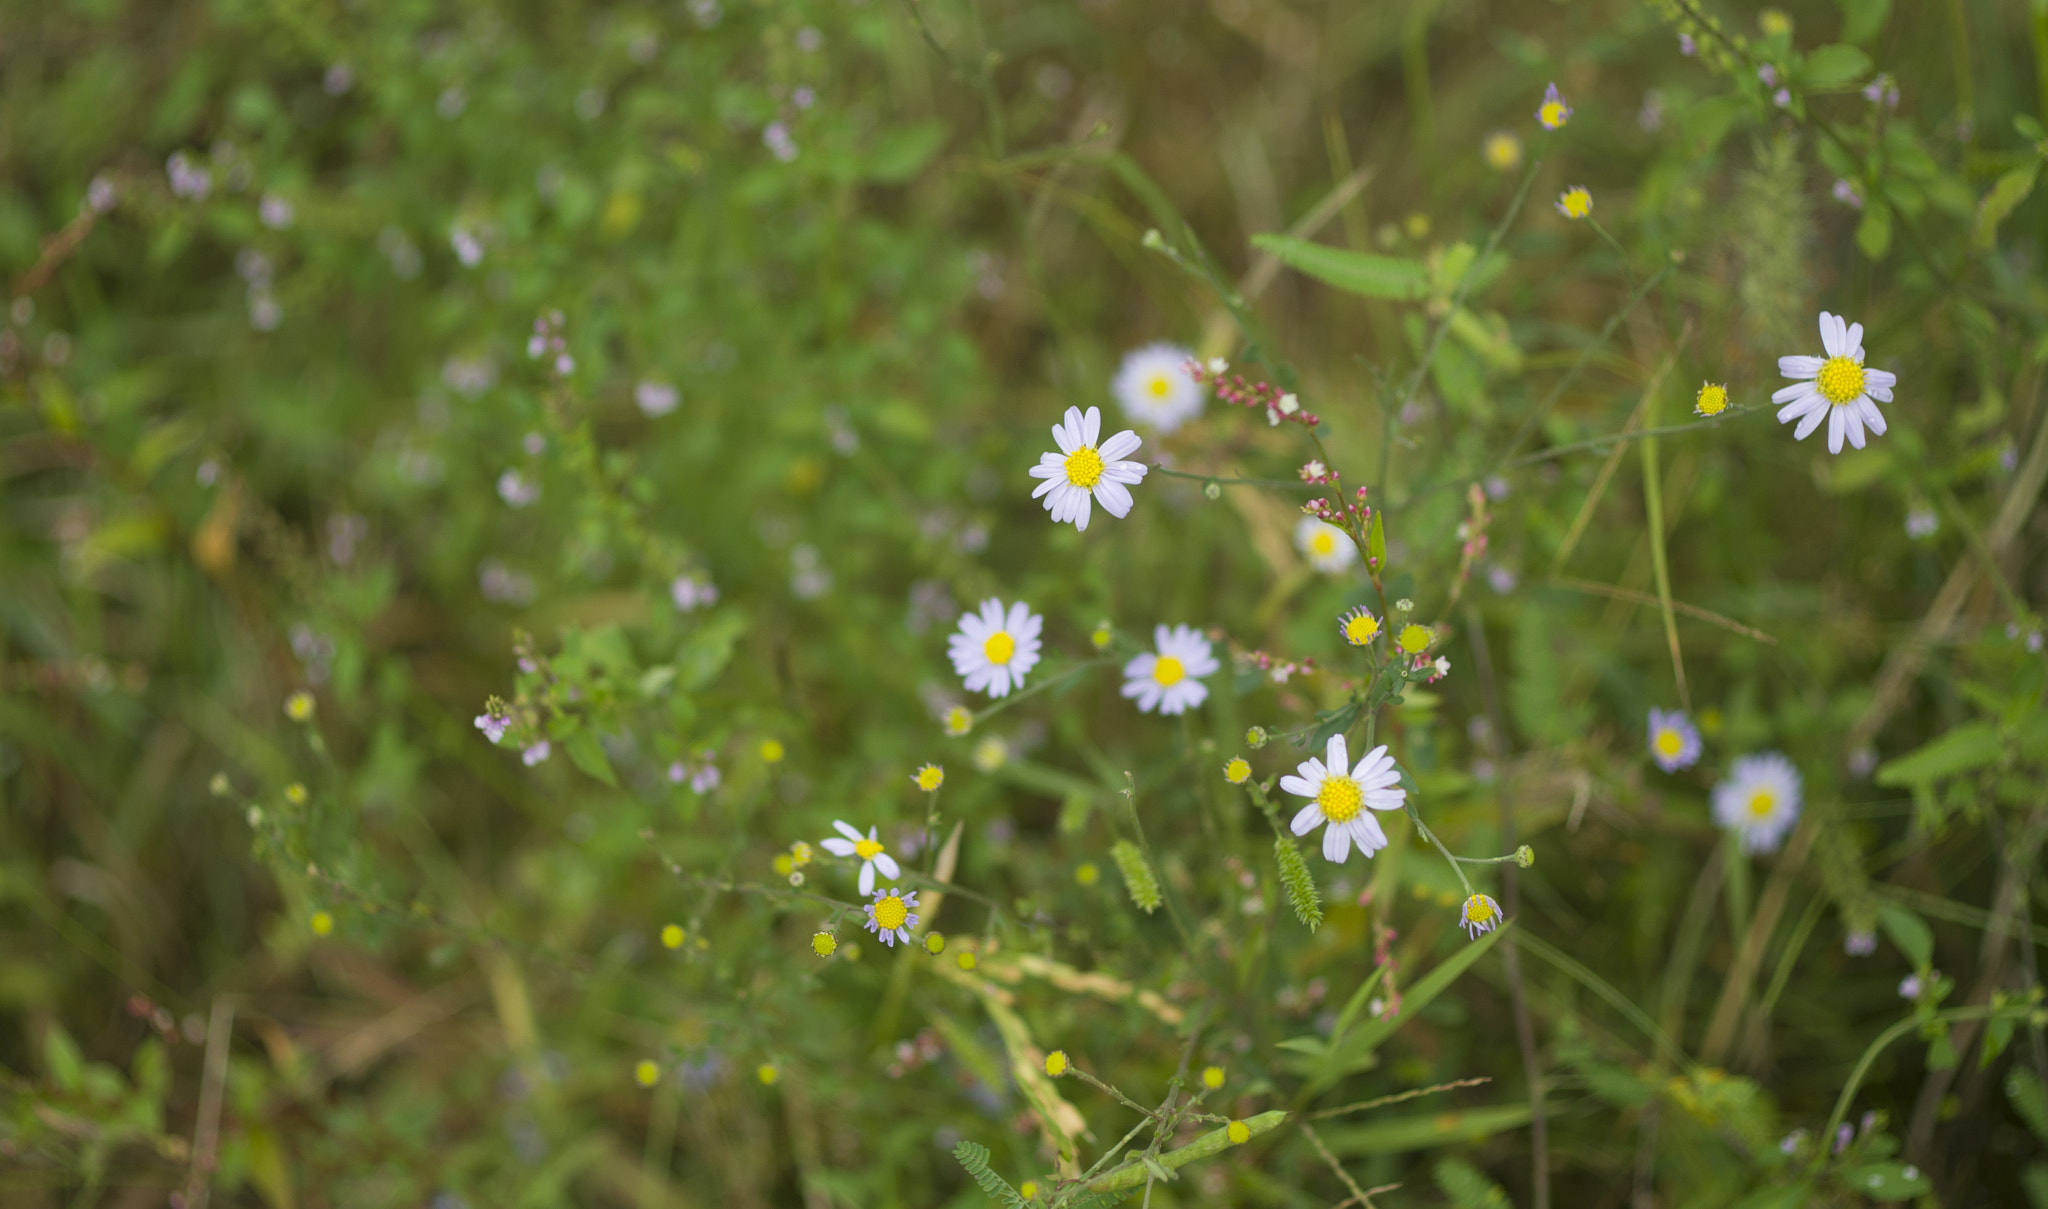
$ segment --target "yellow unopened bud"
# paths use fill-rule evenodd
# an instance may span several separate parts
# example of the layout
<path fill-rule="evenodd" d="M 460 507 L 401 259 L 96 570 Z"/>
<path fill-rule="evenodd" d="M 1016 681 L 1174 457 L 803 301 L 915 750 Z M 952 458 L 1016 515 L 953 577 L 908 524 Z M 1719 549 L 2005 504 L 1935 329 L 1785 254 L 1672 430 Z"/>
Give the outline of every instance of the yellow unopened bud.
<path fill-rule="evenodd" d="M 1082 886 L 1092 886 L 1099 880 L 1100 872 L 1098 867 L 1092 862 L 1084 862 L 1075 869 L 1075 881 Z"/>
<path fill-rule="evenodd" d="M 821 958 L 832 956 L 838 947 L 838 943 L 832 933 L 821 931 L 814 934 L 811 940 L 811 946 L 815 954 Z"/>
<path fill-rule="evenodd" d="M 284 795 L 288 802 L 296 806 L 302 806 L 308 801 L 309 793 L 306 787 L 301 783 L 295 782 L 288 785 L 284 791 Z"/>
<path fill-rule="evenodd" d="M 286 715 L 293 721 L 303 723 L 309 721 L 313 716 L 315 709 L 315 699 L 310 693 L 302 691 L 291 694 L 286 703 Z"/>
<path fill-rule="evenodd" d="M 1251 1135 L 1249 1128 L 1246 1123 L 1240 1120 L 1233 1120 L 1226 1128 L 1226 1137 L 1231 1144 L 1241 1145 L 1249 1141 Z"/>
<path fill-rule="evenodd" d="M 1221 1087 L 1225 1080 L 1225 1073 L 1222 1067 L 1211 1065 L 1203 1070 L 1201 1076 L 1203 1084 L 1208 1088 L 1213 1090 Z"/>
<path fill-rule="evenodd" d="M 1245 740 L 1246 745 L 1254 750 L 1262 749 L 1269 740 L 1268 734 L 1263 727 L 1253 726 L 1246 731 Z"/>
<path fill-rule="evenodd" d="M 324 937 L 329 935 L 334 929 L 334 919 L 328 912 L 318 911 L 310 919 L 310 930 L 317 936 Z"/>
<path fill-rule="evenodd" d="M 779 1078 L 779 1070 L 774 1065 L 764 1063 L 757 1068 L 757 1078 L 764 1085 L 773 1085 Z"/>
<path fill-rule="evenodd" d="M 681 926 L 672 923 L 665 926 L 661 932 L 661 943 L 667 948 L 673 950 L 681 947 L 686 938 L 685 930 Z"/>
<path fill-rule="evenodd" d="M 947 735 L 956 737 L 968 734 L 973 729 L 973 714 L 963 706 L 954 706 L 945 713 L 943 721 L 944 731 Z"/>
<path fill-rule="evenodd" d="M 928 762 L 916 770 L 911 778 L 918 788 L 926 792 L 935 792 L 942 786 L 944 779 L 944 771 L 942 767 Z"/>
<path fill-rule="evenodd" d="M 641 1087 L 652 1087 L 659 1080 L 660 1072 L 659 1066 L 652 1060 L 643 1059 L 636 1065 L 634 1073 L 636 1081 Z"/>
<path fill-rule="evenodd" d="M 1228 782 L 1235 785 L 1244 783 L 1249 779 L 1252 770 L 1248 762 L 1243 757 L 1235 757 L 1224 765 L 1223 774 Z"/>
<path fill-rule="evenodd" d="M 957 962 L 960 969 L 967 971 L 974 970 L 978 963 L 976 956 L 973 952 L 963 951 L 957 955 Z"/>
<path fill-rule="evenodd" d="M 777 874 L 786 877 L 792 874 L 795 866 L 792 856 L 787 853 L 776 854 L 772 861 L 772 866 Z"/>
<path fill-rule="evenodd" d="M 772 764 L 780 762 L 786 756 L 786 749 L 778 739 L 770 738 L 762 741 L 758 749 L 759 756 L 764 763 Z"/>
<path fill-rule="evenodd" d="M 946 944 L 944 936 L 937 932 L 932 932 L 925 938 L 925 946 L 928 952 L 934 955 L 938 955 L 944 951 Z"/>
<path fill-rule="evenodd" d="M 1033 1181 L 1027 1180 L 1020 1183 L 1018 1190 L 1021 1196 L 1027 1200 L 1035 1198 L 1037 1191 L 1037 1184 Z"/>
<path fill-rule="evenodd" d="M 1069 1069 L 1069 1060 L 1063 1050 L 1055 1050 L 1047 1055 L 1044 1062 L 1044 1069 L 1047 1075 L 1056 1078 L 1060 1077 Z"/>

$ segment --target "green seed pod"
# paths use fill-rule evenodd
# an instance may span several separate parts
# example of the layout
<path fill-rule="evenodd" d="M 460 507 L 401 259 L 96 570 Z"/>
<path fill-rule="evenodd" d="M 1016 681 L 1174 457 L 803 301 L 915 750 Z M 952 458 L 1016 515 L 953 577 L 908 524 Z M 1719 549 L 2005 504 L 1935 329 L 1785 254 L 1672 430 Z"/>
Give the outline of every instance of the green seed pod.
<path fill-rule="evenodd" d="M 1134 904 L 1148 914 L 1157 910 L 1164 902 L 1156 877 L 1137 846 L 1128 840 L 1120 840 L 1112 847 L 1111 856 L 1118 867 Z"/>
<path fill-rule="evenodd" d="M 1320 904 L 1320 896 L 1312 876 L 1293 841 L 1285 837 L 1277 837 L 1274 846 L 1279 875 L 1298 920 L 1313 932 L 1320 926 L 1323 916 Z"/>

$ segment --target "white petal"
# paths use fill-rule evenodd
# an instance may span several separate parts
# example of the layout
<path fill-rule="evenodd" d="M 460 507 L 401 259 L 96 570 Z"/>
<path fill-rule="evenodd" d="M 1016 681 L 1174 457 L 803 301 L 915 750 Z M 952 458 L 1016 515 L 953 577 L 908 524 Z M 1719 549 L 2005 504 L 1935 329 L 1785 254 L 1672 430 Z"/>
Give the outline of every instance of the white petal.
<path fill-rule="evenodd" d="M 1811 381 L 1799 381 L 1774 391 L 1771 397 L 1773 404 L 1779 404 L 1806 397 L 1818 396 L 1818 390 Z"/>
<path fill-rule="evenodd" d="M 1859 323 L 1849 324 L 1844 337 L 1844 349 L 1842 354 L 1860 363 L 1862 359 L 1862 338 L 1864 331 L 1863 325 Z"/>
<path fill-rule="evenodd" d="M 1106 511 L 1115 517 L 1121 519 L 1127 516 L 1133 504 L 1132 497 L 1125 486 L 1105 477 L 1097 482 L 1093 490 L 1094 497 Z"/>
<path fill-rule="evenodd" d="M 1297 836 L 1303 835 L 1324 821 L 1320 806 L 1312 802 L 1300 810 L 1293 818 L 1290 824 L 1291 832 Z"/>
<path fill-rule="evenodd" d="M 1836 407 L 1830 409 L 1828 442 L 1830 454 L 1839 454 L 1842 448 L 1844 435 L 1844 408 Z"/>
<path fill-rule="evenodd" d="M 1825 351 L 1829 357 L 1843 356 L 1841 319 L 1823 310 L 1819 318 L 1820 332 Z"/>
<path fill-rule="evenodd" d="M 1083 444 L 1090 446 L 1098 446 L 1101 421 L 1100 408 L 1090 405 L 1085 414 L 1082 426 L 1082 432 Z"/>
<path fill-rule="evenodd" d="M 1330 776 L 1343 777 L 1347 775 L 1349 767 L 1348 751 L 1344 734 L 1340 732 L 1331 736 L 1326 747 L 1326 759 Z"/>
<path fill-rule="evenodd" d="M 1352 839 L 1362 854 L 1368 857 L 1388 846 L 1388 840 L 1378 821 L 1369 814 L 1359 816 L 1350 823 Z"/>
<path fill-rule="evenodd" d="M 1052 428 L 1052 434 L 1062 454 L 1070 455 L 1083 443 L 1080 439 L 1082 427 L 1081 413 L 1077 407 L 1070 407 L 1066 410 L 1064 422 Z"/>
<path fill-rule="evenodd" d="M 1866 396 L 1885 402 L 1893 402 L 1893 390 L 1891 386 L 1866 382 Z"/>
<path fill-rule="evenodd" d="M 1857 406 L 1862 415 L 1864 424 L 1875 434 L 1882 435 L 1887 431 L 1887 423 L 1878 407 L 1870 399 L 1866 398 L 1858 401 Z"/>
<path fill-rule="evenodd" d="M 821 845 L 827 851 L 837 856 L 852 856 L 856 850 L 853 842 L 835 837 L 830 837 L 821 841 Z"/>
<path fill-rule="evenodd" d="M 1843 418 L 1843 425 L 1849 444 L 1859 450 L 1865 447 L 1865 439 L 1859 405 L 1863 400 L 1859 399 L 1846 406 L 1838 409 Z"/>
<path fill-rule="evenodd" d="M 859 830 L 843 820 L 835 820 L 833 825 L 835 829 L 845 836 L 852 840 L 857 841 L 865 838 Z"/>
<path fill-rule="evenodd" d="M 1822 423 L 1831 408 L 1823 406 L 1811 409 L 1803 416 L 1794 434 L 1796 440 L 1804 440 Z"/>
<path fill-rule="evenodd" d="M 1780 374 L 1789 378 L 1810 379 L 1816 378 L 1824 361 L 1820 357 L 1805 355 L 1792 355 L 1779 358 L 1778 365 Z"/>
<path fill-rule="evenodd" d="M 1119 461 L 1107 463 L 1103 472 L 1105 479 L 1129 485 L 1141 482 L 1145 477 L 1149 467 L 1142 463 L 1133 461 Z"/>
<path fill-rule="evenodd" d="M 863 862 L 858 881 L 859 892 L 864 896 L 872 895 L 875 878 L 875 870 L 873 862 Z"/>
<path fill-rule="evenodd" d="M 1089 493 L 1078 488 L 1073 488 L 1072 503 L 1070 507 L 1073 521 L 1078 531 L 1085 531 L 1089 523 L 1091 507 L 1091 497 Z"/>
<path fill-rule="evenodd" d="M 1894 373 L 1877 369 L 1865 369 L 1865 375 L 1866 385 L 1889 389 L 1896 385 L 1897 377 Z"/>
<path fill-rule="evenodd" d="M 1364 791 L 1365 804 L 1373 810 L 1396 811 L 1405 809 L 1406 789 L 1397 787 L 1379 787 Z"/>
<path fill-rule="evenodd" d="M 1056 479 L 1064 475 L 1064 464 L 1055 460 L 1049 463 L 1042 461 L 1039 465 L 1031 467 L 1028 472 L 1031 477 L 1039 479 Z"/>
<path fill-rule="evenodd" d="M 1105 462 L 1123 459 L 1142 445 L 1142 441 L 1134 431 L 1128 429 L 1118 432 L 1103 443 L 1098 452 Z"/>
<path fill-rule="evenodd" d="M 878 853 L 873 859 L 873 865 L 880 870 L 883 876 L 893 880 L 900 876 L 900 868 L 895 860 L 885 853 Z"/>
<path fill-rule="evenodd" d="M 1064 470 L 1060 469 L 1055 477 L 1049 477 L 1034 490 L 1032 498 L 1037 499 L 1049 493 L 1066 484 Z"/>
<path fill-rule="evenodd" d="M 1278 786 L 1287 793 L 1312 799 L 1319 792 L 1319 785 L 1301 777 L 1292 775 L 1282 777 Z"/>
<path fill-rule="evenodd" d="M 1334 863 L 1343 863 L 1348 857 L 1350 845 L 1350 832 L 1347 826 L 1332 825 L 1325 828 L 1322 847 L 1323 854 L 1326 859 Z"/>

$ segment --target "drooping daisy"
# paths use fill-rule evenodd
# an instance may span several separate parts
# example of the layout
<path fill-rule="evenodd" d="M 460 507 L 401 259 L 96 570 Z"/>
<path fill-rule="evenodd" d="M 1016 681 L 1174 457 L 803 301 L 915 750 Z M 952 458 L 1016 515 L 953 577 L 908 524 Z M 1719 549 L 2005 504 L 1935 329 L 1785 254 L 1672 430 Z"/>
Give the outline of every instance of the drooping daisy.
<path fill-rule="evenodd" d="M 1723 826 L 1740 833 L 1745 853 L 1775 852 L 1798 817 L 1801 806 L 1801 778 L 1787 757 L 1775 751 L 1740 757 L 1731 766 L 1728 777 L 1714 788 L 1712 797 L 1715 820 Z"/>
<path fill-rule="evenodd" d="M 1562 128 L 1572 116 L 1573 111 L 1558 91 L 1557 87 L 1553 81 L 1548 86 L 1542 103 L 1536 113 L 1539 122 L 1545 129 L 1554 130 Z"/>
<path fill-rule="evenodd" d="M 1555 204 L 1559 213 L 1572 220 L 1587 218 L 1593 207 L 1593 200 L 1588 189 L 1584 185 L 1570 187 L 1560 194 Z"/>
<path fill-rule="evenodd" d="M 1347 569 L 1357 560 L 1358 552 L 1354 541 L 1344 530 L 1312 516 L 1304 516 L 1297 525 L 1295 537 L 1297 546 L 1316 570 L 1327 573 L 1338 573 Z"/>
<path fill-rule="evenodd" d="M 1364 646 L 1370 643 L 1381 633 L 1382 623 L 1365 606 L 1360 605 L 1348 613 L 1340 616 L 1340 633 L 1348 643 L 1354 646 Z"/>
<path fill-rule="evenodd" d="M 1220 664 L 1212 655 L 1210 643 L 1196 630 L 1183 624 L 1170 629 L 1162 624 L 1155 628 L 1155 651 L 1138 655 L 1126 664 L 1121 696 L 1137 699 L 1141 711 L 1176 715 L 1203 703 L 1209 691 L 1201 678 L 1219 671 Z"/>
<path fill-rule="evenodd" d="M 1829 428 L 1829 451 L 1839 455 L 1846 435 L 1849 444 L 1858 449 L 1865 447 L 1865 429 L 1882 436 L 1888 425 L 1875 403 L 1892 401 L 1896 374 L 1863 366 L 1862 324 L 1846 324 L 1844 318 L 1822 311 L 1818 320 L 1826 358 L 1801 354 L 1779 358 L 1780 374 L 1798 381 L 1773 393 L 1773 403 L 1784 405 L 1777 414 L 1780 423 L 1800 420 L 1794 439 L 1805 440 L 1826 418 Z"/>
<path fill-rule="evenodd" d="M 1402 810 L 1407 792 L 1398 786 L 1399 775 L 1385 745 L 1374 748 L 1354 767 L 1350 765 L 1345 737 L 1339 733 L 1328 740 L 1325 759 L 1309 759 L 1298 766 L 1296 775 L 1281 778 L 1280 787 L 1287 792 L 1311 800 L 1291 819 L 1292 834 L 1303 835 L 1326 823 L 1322 852 L 1328 861 L 1343 863 L 1354 843 L 1368 859 L 1389 842 L 1377 820 L 1366 810 Z"/>
<path fill-rule="evenodd" d="M 1060 452 L 1042 454 L 1040 464 L 1030 469 L 1030 476 L 1044 480 L 1033 493 L 1033 498 L 1044 498 L 1045 506 L 1055 523 L 1074 523 L 1078 531 L 1085 531 L 1089 522 L 1092 498 L 1114 517 L 1121 518 L 1129 513 L 1133 502 L 1127 487 L 1143 480 L 1149 468 L 1140 462 L 1121 460 L 1141 447 L 1141 440 L 1132 430 L 1123 430 L 1098 445 L 1101 420 L 1099 408 L 1091 406 L 1084 415 L 1077 407 L 1068 407 L 1063 423 L 1055 425 L 1051 430 Z"/>
<path fill-rule="evenodd" d="M 918 924 L 920 918 L 912 909 L 918 905 L 916 890 L 905 894 L 898 889 L 890 888 L 872 891 L 874 901 L 865 905 L 868 930 L 877 934 L 884 943 L 892 947 L 897 942 L 910 943 L 910 929 Z M 864 887 L 863 894 L 871 893 Z"/>
<path fill-rule="evenodd" d="M 1671 773 L 1695 764 L 1701 755 L 1702 747 L 1699 732 L 1682 710 L 1665 711 L 1652 706 L 1648 715 L 1648 747 L 1654 761 L 1664 772 Z"/>
<path fill-rule="evenodd" d="M 893 879 L 901 874 L 896 861 L 886 853 L 884 846 L 877 838 L 878 829 L 872 826 L 865 836 L 845 821 L 835 820 L 834 826 L 843 838 L 829 837 L 820 842 L 823 847 L 834 855 L 856 857 L 862 862 L 858 883 L 860 894 L 872 894 L 878 867 L 884 876 Z"/>
<path fill-rule="evenodd" d="M 1162 341 L 1128 352 L 1110 386 L 1129 419 L 1149 425 L 1162 434 L 1169 434 L 1200 413 L 1204 403 L 1204 389 L 1187 371 L 1193 355 L 1185 349 Z"/>
<path fill-rule="evenodd" d="M 1473 894 L 1466 899 L 1461 910 L 1461 926 L 1467 931 L 1470 938 L 1476 940 L 1481 934 L 1493 931 L 1498 925 L 1502 917 L 1502 911 L 1497 901 L 1484 894 Z"/>
<path fill-rule="evenodd" d="M 1005 607 L 998 598 L 983 600 L 978 613 L 968 612 L 960 616 L 957 632 L 949 638 L 949 653 L 956 670 L 969 690 L 984 690 L 992 697 L 1005 697 L 1013 687 L 1021 687 L 1024 678 L 1039 659 L 1042 618 L 1020 601 Z"/>

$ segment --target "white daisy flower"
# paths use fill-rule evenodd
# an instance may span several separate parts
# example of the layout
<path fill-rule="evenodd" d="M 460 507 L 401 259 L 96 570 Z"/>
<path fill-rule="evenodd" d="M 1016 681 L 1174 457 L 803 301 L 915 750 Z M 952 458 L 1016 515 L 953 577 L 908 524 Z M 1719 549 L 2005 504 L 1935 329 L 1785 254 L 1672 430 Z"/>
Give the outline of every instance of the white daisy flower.
<path fill-rule="evenodd" d="M 889 879 L 900 877 L 900 869 L 896 861 L 885 852 L 883 844 L 877 840 L 878 829 L 872 826 L 865 837 L 849 823 L 835 819 L 834 828 L 845 838 L 829 837 L 820 842 L 823 847 L 834 855 L 857 857 L 862 863 L 858 884 L 861 895 L 872 894 L 878 868 Z"/>
<path fill-rule="evenodd" d="M 1745 853 L 1775 852 L 1799 815 L 1801 807 L 1801 778 L 1791 762 L 1781 753 L 1769 752 L 1741 757 L 1733 762 L 1727 779 L 1715 786 L 1712 795 L 1713 813 L 1718 824 L 1740 833 Z"/>
<path fill-rule="evenodd" d="M 1144 653 L 1130 660 L 1124 668 L 1125 681 L 1120 695 L 1136 699 L 1141 711 L 1176 715 L 1202 704 L 1209 692 L 1201 678 L 1219 671 L 1220 664 L 1212 655 L 1210 643 L 1191 627 L 1179 624 L 1170 630 L 1163 623 L 1155 628 L 1155 653 Z"/>
<path fill-rule="evenodd" d="M 1123 430 L 1097 446 L 1101 422 L 1099 408 L 1091 406 L 1084 415 L 1076 406 L 1067 408 L 1064 422 L 1050 429 L 1061 452 L 1042 454 L 1040 464 L 1030 469 L 1030 476 L 1045 480 L 1033 493 L 1033 498 L 1042 498 L 1055 523 L 1074 523 L 1077 530 L 1086 531 L 1090 515 L 1091 497 L 1114 517 L 1121 518 L 1129 513 L 1133 501 L 1126 486 L 1141 482 L 1149 468 L 1138 462 L 1121 460 L 1141 446 L 1141 440 L 1132 430 Z"/>
<path fill-rule="evenodd" d="M 1498 925 L 1502 917 L 1502 911 L 1498 902 L 1486 894 L 1473 894 L 1466 899 L 1461 911 L 1461 926 L 1467 930 L 1469 938 L 1476 940 L 1481 934 L 1493 931 Z"/>
<path fill-rule="evenodd" d="M 1006 613 L 1002 602 L 995 597 L 983 601 L 978 612 L 964 613 L 959 619 L 957 632 L 949 638 L 949 653 L 956 670 L 969 690 L 986 691 L 991 697 L 1004 697 L 1014 687 L 1021 687 L 1024 678 L 1039 659 L 1042 618 L 1021 601 L 1010 605 Z"/>
<path fill-rule="evenodd" d="M 1347 569 L 1357 560 L 1358 552 L 1353 539 L 1342 529 L 1312 516 L 1304 516 L 1297 525 L 1295 539 L 1297 546 L 1315 569 L 1327 573 L 1338 573 Z"/>
<path fill-rule="evenodd" d="M 1371 750 L 1354 768 L 1349 762 L 1345 737 L 1340 733 L 1329 738 L 1324 760 L 1311 759 L 1299 764 L 1296 775 L 1281 778 L 1281 789 L 1311 801 L 1293 817 L 1290 826 L 1294 835 L 1304 835 L 1319 825 L 1328 824 L 1323 839 L 1323 855 L 1332 862 L 1344 863 L 1354 843 L 1368 859 L 1389 842 L 1378 822 L 1367 810 L 1402 810 L 1407 791 L 1398 786 L 1399 776 L 1384 744 Z"/>
<path fill-rule="evenodd" d="M 1849 444 L 1858 449 L 1865 447 L 1865 429 L 1882 436 L 1888 426 L 1876 402 L 1892 402 L 1896 374 L 1863 366 L 1862 324 L 1846 324 L 1843 318 L 1823 311 L 1818 320 L 1826 358 L 1801 354 L 1778 359 L 1781 375 L 1799 380 L 1773 393 L 1772 402 L 1783 405 L 1777 415 L 1780 423 L 1800 420 L 1794 439 L 1804 440 L 1826 419 L 1829 427 L 1829 451 L 1839 455 L 1846 435 Z"/>
<path fill-rule="evenodd" d="M 1648 746 L 1654 761 L 1666 773 L 1676 772 L 1697 762 L 1703 750 L 1699 732 L 1683 710 L 1666 711 L 1653 706 L 1648 713 Z"/>
<path fill-rule="evenodd" d="M 863 894 L 873 893 L 874 901 L 865 905 L 866 926 L 869 931 L 876 933 L 885 944 L 892 946 L 899 942 L 910 943 L 910 929 L 918 924 L 920 918 L 912 909 L 918 905 L 916 891 L 906 894 L 895 888 L 870 891 L 864 887 Z"/>
<path fill-rule="evenodd" d="M 1187 371 L 1193 354 L 1182 348 L 1162 341 L 1128 352 L 1110 386 L 1128 418 L 1149 425 L 1162 434 L 1170 433 L 1199 414 L 1204 404 L 1204 390 Z"/>

